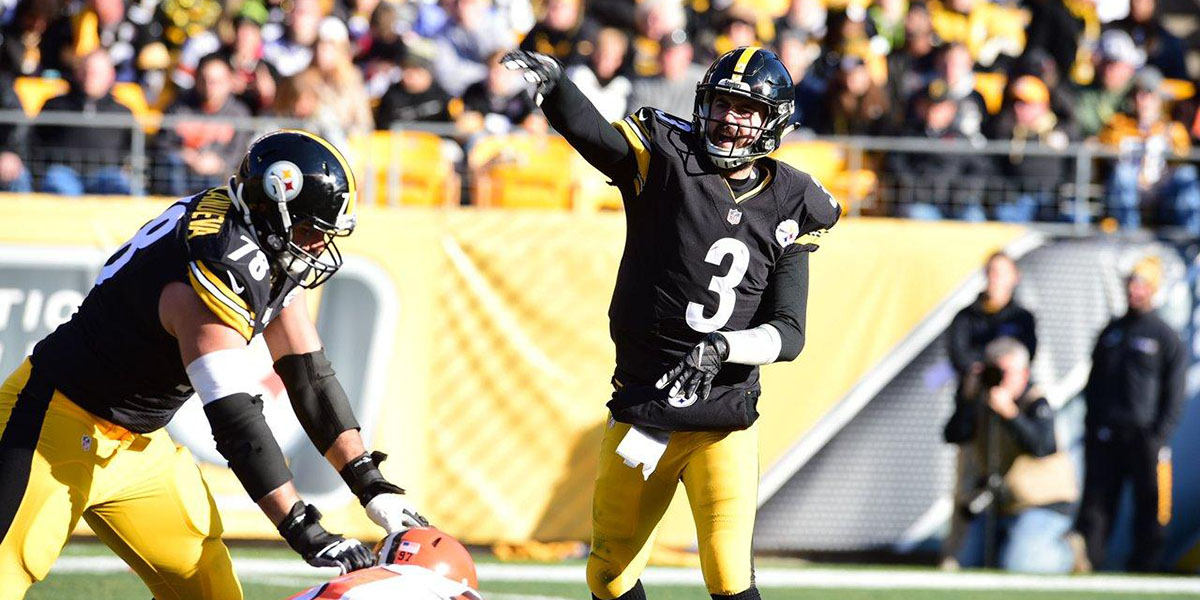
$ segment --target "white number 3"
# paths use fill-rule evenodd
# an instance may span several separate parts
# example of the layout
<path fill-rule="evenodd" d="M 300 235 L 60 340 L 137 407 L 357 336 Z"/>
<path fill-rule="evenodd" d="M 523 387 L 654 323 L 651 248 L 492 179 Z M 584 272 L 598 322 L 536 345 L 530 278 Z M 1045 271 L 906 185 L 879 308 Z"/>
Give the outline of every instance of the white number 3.
<path fill-rule="evenodd" d="M 725 256 L 729 255 L 733 257 L 729 270 L 724 276 L 713 276 L 707 288 L 716 293 L 720 299 L 715 314 L 710 317 L 704 317 L 704 305 L 696 302 L 689 302 L 686 311 L 686 321 L 691 328 L 701 333 L 708 333 L 716 331 L 725 325 L 732 315 L 736 298 L 735 289 L 741 282 L 745 275 L 749 265 L 750 253 L 745 243 L 733 238 L 721 238 L 711 245 L 705 258 L 705 262 L 719 266 L 723 261 Z"/>

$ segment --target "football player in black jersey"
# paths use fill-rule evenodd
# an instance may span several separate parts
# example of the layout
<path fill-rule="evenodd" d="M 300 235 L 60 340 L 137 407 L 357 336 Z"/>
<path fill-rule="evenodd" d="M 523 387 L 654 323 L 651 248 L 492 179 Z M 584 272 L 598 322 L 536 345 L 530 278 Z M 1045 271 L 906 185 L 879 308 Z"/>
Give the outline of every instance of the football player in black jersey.
<path fill-rule="evenodd" d="M 376 466 L 383 456 L 365 451 L 358 424 L 309 317 L 304 292 L 325 282 L 342 263 L 334 238 L 350 234 L 355 226 L 356 187 L 353 174 L 340 153 L 323 139 L 302 131 L 279 131 L 254 141 L 228 186 L 210 189 L 171 205 L 110 257 L 75 316 L 41 341 L 0 391 L 0 600 L 20 599 L 31 584 L 44 578 L 81 517 L 142 578 L 157 599 L 241 599 L 242 592 L 223 541 L 219 513 L 188 450 L 174 444 L 163 427 L 194 392 L 203 403 L 218 448 L 237 477 L 289 545 L 313 565 L 353 570 L 371 565 L 371 552 L 359 542 L 324 530 L 318 510 L 300 499 L 281 451 L 263 417 L 261 397 L 249 395 L 257 376 L 247 368 L 247 343 L 262 333 L 298 418 L 312 442 L 342 476 L 374 522 L 392 532 L 425 522 Z"/>
<path fill-rule="evenodd" d="M 685 119 L 648 107 L 610 125 L 562 72 L 561 64 L 547 56 L 527 51 L 512 51 L 503 61 L 535 84 L 542 108 L 551 124 L 622 192 L 628 231 L 609 313 L 616 358 L 610 419 L 604 437 L 593 505 L 593 543 L 586 573 L 594 598 L 645 599 L 639 576 L 645 566 L 655 529 L 681 480 L 686 490 L 699 535 L 698 544 L 706 586 L 713 598 L 759 599 L 753 580 L 751 547 L 758 483 L 756 404 L 759 393 L 758 365 L 795 358 L 803 346 L 809 253 L 816 248 L 814 237 L 836 223 L 841 208 L 813 177 L 767 157 L 781 142 L 794 109 L 794 92 L 789 73 L 772 52 L 749 46 L 719 56 L 697 87 L 693 116 Z"/>

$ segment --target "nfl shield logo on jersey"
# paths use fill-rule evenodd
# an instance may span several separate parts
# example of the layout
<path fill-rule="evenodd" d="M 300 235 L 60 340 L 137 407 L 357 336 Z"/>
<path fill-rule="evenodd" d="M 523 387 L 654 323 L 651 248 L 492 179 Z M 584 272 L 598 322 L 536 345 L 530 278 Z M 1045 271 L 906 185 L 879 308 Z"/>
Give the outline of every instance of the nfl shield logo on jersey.
<path fill-rule="evenodd" d="M 742 216 L 742 211 L 736 208 L 731 208 L 727 215 L 727 219 L 729 223 L 733 225 L 737 225 L 740 221 Z"/>

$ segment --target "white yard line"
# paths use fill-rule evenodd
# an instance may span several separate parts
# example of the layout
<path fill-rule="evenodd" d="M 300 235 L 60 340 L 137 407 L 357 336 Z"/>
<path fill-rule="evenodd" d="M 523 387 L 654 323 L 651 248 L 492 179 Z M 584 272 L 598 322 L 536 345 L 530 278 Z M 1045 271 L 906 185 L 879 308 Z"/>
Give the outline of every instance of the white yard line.
<path fill-rule="evenodd" d="M 1053 575 L 1046 576 L 990 573 L 949 573 L 913 570 L 871 570 L 816 568 L 779 569 L 756 569 L 756 583 L 761 588 L 897 589 L 964 590 L 1015 590 L 1108 593 L 1169 594 L 1200 594 L 1200 578 L 1182 577 L 1098 575 L 1080 577 Z M 537 581 L 552 583 L 583 583 L 585 579 L 583 566 L 481 564 L 476 567 L 485 587 L 488 582 Z M 235 559 L 235 566 L 240 575 L 249 578 L 269 577 L 273 581 L 290 576 L 310 578 L 337 575 L 333 569 L 315 569 L 298 560 L 256 559 Z M 130 570 L 119 558 L 106 556 L 78 557 L 67 556 L 59 559 L 52 571 L 60 573 L 95 573 L 124 572 Z M 653 567 L 646 570 L 641 579 L 648 585 L 699 585 L 703 581 L 698 569 Z M 513 599 L 546 600 L 538 597 L 513 595 Z"/>

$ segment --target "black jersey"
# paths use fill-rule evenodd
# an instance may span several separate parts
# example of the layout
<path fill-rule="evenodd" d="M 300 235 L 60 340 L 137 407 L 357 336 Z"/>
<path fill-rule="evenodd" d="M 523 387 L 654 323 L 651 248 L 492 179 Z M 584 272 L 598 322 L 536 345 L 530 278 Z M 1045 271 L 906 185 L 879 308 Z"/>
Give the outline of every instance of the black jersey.
<path fill-rule="evenodd" d="M 217 317 L 248 339 L 261 332 L 297 287 L 285 276 L 273 285 L 269 261 L 230 199 L 228 188 L 214 188 L 176 203 L 141 228 L 134 237 L 111 256 L 75 315 L 36 345 L 30 360 L 51 379 L 56 389 L 93 414 L 141 434 L 164 427 L 192 392 L 176 339 L 163 328 L 159 316 L 159 298 L 168 282 L 188 282 Z"/>
<path fill-rule="evenodd" d="M 653 416 L 618 415 L 623 405 L 642 403 L 655 381 L 709 332 L 749 329 L 767 321 L 758 314 L 773 269 L 784 253 L 814 250 L 814 237 L 834 225 L 840 215 L 840 207 L 814 177 L 769 158 L 757 160 L 760 182 L 736 198 L 727 181 L 709 161 L 689 123 L 657 110 L 645 108 L 615 124 L 633 149 L 638 167 L 632 182 L 618 182 L 625 200 L 627 237 L 609 313 L 611 335 L 616 347 L 615 395 L 611 406 L 619 420 L 654 421 Z M 709 404 L 737 404 L 742 418 L 726 424 L 730 428 L 746 427 L 758 416 L 753 407 L 758 395 L 758 367 L 727 363 L 715 379 Z M 690 425 L 671 414 L 672 428 L 715 428 L 709 415 Z"/>

